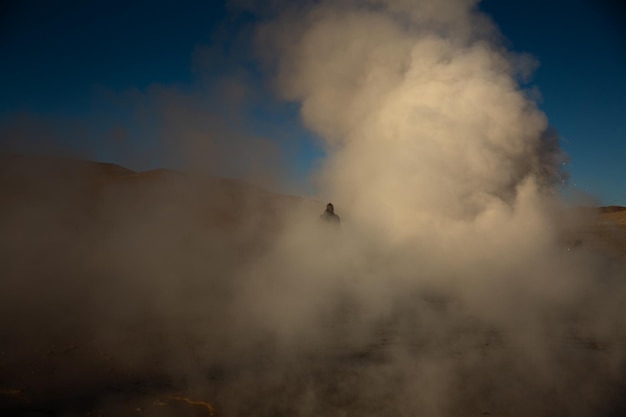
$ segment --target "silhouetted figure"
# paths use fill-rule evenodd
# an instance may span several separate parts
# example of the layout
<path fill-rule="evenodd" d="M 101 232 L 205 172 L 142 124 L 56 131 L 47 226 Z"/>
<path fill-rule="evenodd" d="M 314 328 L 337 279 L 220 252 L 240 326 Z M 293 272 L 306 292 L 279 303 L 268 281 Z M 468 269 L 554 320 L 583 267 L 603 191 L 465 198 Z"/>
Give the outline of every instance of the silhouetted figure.
<path fill-rule="evenodd" d="M 578 248 L 581 246 L 583 242 L 580 240 L 578 239 L 574 241 L 573 244 L 570 245 L 567 250 L 570 251 Z"/>
<path fill-rule="evenodd" d="M 334 212 L 334 207 L 332 203 L 328 203 L 325 211 L 321 216 L 320 214 L 320 218 L 326 222 L 334 224 L 339 225 L 340 221 L 340 217 L 336 214 Z"/>

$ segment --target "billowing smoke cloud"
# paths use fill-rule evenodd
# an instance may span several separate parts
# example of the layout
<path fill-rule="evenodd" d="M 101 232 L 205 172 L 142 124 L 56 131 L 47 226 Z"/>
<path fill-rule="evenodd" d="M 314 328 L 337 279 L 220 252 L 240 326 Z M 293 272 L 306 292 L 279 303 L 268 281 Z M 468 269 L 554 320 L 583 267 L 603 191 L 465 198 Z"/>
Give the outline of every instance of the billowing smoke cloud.
<path fill-rule="evenodd" d="M 310 416 L 617 415 L 625 409 L 621 399 L 624 380 L 624 260 L 609 258 L 586 243 L 568 251 L 563 232 L 576 222 L 565 217 L 553 192 L 561 177 L 558 137 L 519 83 L 537 63 L 503 49 L 497 29 L 472 1 L 342 0 L 263 9 L 256 42 L 281 98 L 300 103 L 303 123 L 325 141 L 328 157 L 318 174 L 322 198 L 332 200 L 342 220 L 340 228 L 327 227 L 317 219 L 325 204 L 274 195 L 237 183 L 195 178 L 169 172 L 135 173 L 111 171 L 103 181 L 101 174 L 66 172 L 58 178 L 45 172 L 53 185 L 28 185 L 32 170 L 12 161 L 7 178 L 27 179 L 10 189 L 0 217 L 11 234 L 0 239 L 2 262 L 11 277 L 2 294 L 0 325 L 14 338 L 4 342 L 7 374 L 2 384 L 23 381 L 22 390 L 39 408 L 78 412 L 94 409 L 114 414 L 135 410 L 162 415 L 184 415 L 184 410 L 159 405 L 183 395 L 214 404 L 222 415 Z M 203 137 L 209 130 L 196 106 L 203 101 L 156 88 L 157 113 L 165 116 L 165 136 Z M 41 366 L 28 361 L 47 340 L 54 340 Z M 24 299 L 50 321 L 20 311 Z M 23 368 L 48 374 L 19 378 Z"/>
<path fill-rule="evenodd" d="M 431 219 L 420 220 L 420 213 L 469 220 L 503 202 L 512 203 L 519 187 L 527 183 L 529 187 L 540 186 L 555 179 L 555 160 L 543 157 L 542 133 L 547 129 L 547 119 L 524 94 L 515 80 L 518 69 L 513 65 L 520 62 L 489 40 L 495 37 L 495 31 L 488 19 L 475 11 L 475 2 L 398 2 L 322 3 L 306 11 L 302 18 L 291 17 L 261 32 L 278 57 L 278 86 L 285 99 L 301 101 L 303 122 L 326 140 L 333 152 L 321 179 L 330 195 L 371 222 L 379 223 L 393 234 L 421 234 Z"/>
<path fill-rule="evenodd" d="M 327 141 L 329 157 L 319 177 L 325 194 L 349 214 L 349 220 L 358 230 L 368 229 L 380 249 L 418 262 L 400 269 L 403 276 L 431 266 L 438 270 L 433 281 L 467 279 L 465 271 L 473 271 L 478 258 L 508 271 L 516 261 L 521 267 L 551 255 L 555 236 L 551 208 L 551 187 L 558 178 L 559 149 L 549 132 L 546 118 L 520 88 L 516 80 L 520 61 L 497 45 L 498 35 L 489 20 L 478 12 L 474 2 L 322 2 L 297 11 L 265 26 L 260 33 L 261 45 L 267 49 L 276 66 L 278 91 L 287 99 L 301 101 L 303 122 Z M 480 273 L 475 279 L 496 279 L 490 274 Z"/>
<path fill-rule="evenodd" d="M 378 396 L 394 404 L 371 415 L 473 415 L 482 406 L 506 415 L 559 412 L 569 415 L 595 415 L 609 398 L 623 366 L 623 352 L 617 347 L 601 359 L 574 350 L 571 340 L 584 334 L 616 341 L 623 323 L 617 310 L 625 294 L 619 268 L 585 255 L 573 257 L 559 242 L 562 223 L 554 186 L 561 182 L 559 137 L 549 128 L 547 118 L 518 84 L 534 64 L 530 58 L 505 51 L 493 23 L 478 11 L 475 1 L 389 1 L 318 2 L 290 10 L 261 28 L 258 41 L 270 67 L 275 70 L 277 91 L 286 99 L 300 102 L 303 123 L 325 140 L 329 156 L 319 176 L 322 191 L 346 213 L 342 235 L 313 238 L 317 234 L 297 223 L 255 273 L 263 277 L 261 288 L 253 288 L 257 317 L 294 337 L 295 343 L 337 340 L 319 335 L 319 317 L 337 301 L 354 321 L 339 333 L 352 342 L 375 341 L 374 330 L 391 332 L 386 360 L 376 372 L 366 367 L 358 373 L 364 382 L 352 387 L 362 404 Z M 583 383 L 588 396 L 575 396 L 589 367 L 598 371 L 592 384 Z M 560 398 L 553 403 L 544 396 L 550 391 Z"/>

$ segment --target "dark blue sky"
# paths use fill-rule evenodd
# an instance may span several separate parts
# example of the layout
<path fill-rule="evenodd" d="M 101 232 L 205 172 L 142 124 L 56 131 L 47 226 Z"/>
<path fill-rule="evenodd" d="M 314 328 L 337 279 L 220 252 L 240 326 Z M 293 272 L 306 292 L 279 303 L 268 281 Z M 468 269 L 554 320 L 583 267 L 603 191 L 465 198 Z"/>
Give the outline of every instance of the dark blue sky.
<path fill-rule="evenodd" d="M 539 60 L 540 65 L 531 82 L 540 88 L 543 100 L 540 104 L 550 122 L 560 132 L 563 147 L 569 155 L 570 188 L 594 194 L 605 204 L 626 205 L 626 25 L 624 5 L 620 6 L 620 1 L 590 1 L 586 0 L 550 1 L 517 1 L 483 0 L 482 7 L 496 22 L 514 50 L 529 52 Z"/>
<path fill-rule="evenodd" d="M 2 24 L 2 44 L 3 66 L 2 89 L 5 93 L 1 103 L 3 111 L 21 109 L 47 112 L 53 109 L 60 111 L 79 111 L 89 105 L 95 84 L 118 90 L 132 87 L 143 88 L 152 83 L 190 82 L 191 78 L 191 55 L 196 45 L 209 43 L 212 27 L 224 14 L 223 7 L 215 2 L 157 2 L 136 1 L 132 2 L 32 1 L 15 1 L 5 9 Z"/>
<path fill-rule="evenodd" d="M 296 106 L 271 99 L 271 94 L 246 41 L 255 19 L 244 13 L 233 13 L 219 1 L 133 2 L 32 1 L 7 2 L 0 10 L 0 146 L 23 152 L 68 152 L 85 157 L 116 162 L 138 169 L 177 164 L 177 159 L 163 154 L 164 129 L 173 134 L 192 135 L 214 127 L 226 137 L 264 136 L 274 138 L 287 161 L 287 168 L 304 178 L 323 154 L 314 138 L 299 125 Z M 540 105 L 562 137 L 562 145 L 570 157 L 570 196 L 583 191 L 597 196 L 602 204 L 626 205 L 626 24 L 619 1 L 570 0 L 566 1 L 484 0 L 480 7 L 494 18 L 514 51 L 532 53 L 541 63 L 530 83 L 539 87 L 543 98 Z M 169 102 L 190 111 L 183 116 L 170 109 Z M 259 140 L 249 146 L 262 146 Z M 214 117 L 204 118 L 205 111 Z"/>

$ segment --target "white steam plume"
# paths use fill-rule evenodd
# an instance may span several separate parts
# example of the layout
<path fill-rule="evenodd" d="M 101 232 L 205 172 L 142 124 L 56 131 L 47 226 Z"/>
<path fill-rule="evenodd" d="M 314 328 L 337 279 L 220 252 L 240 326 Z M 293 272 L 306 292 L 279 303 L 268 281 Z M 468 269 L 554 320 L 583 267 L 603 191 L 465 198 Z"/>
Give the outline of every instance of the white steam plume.
<path fill-rule="evenodd" d="M 332 154 L 322 174 L 323 187 L 336 201 L 364 220 L 381 226 L 393 236 L 421 236 L 434 220 L 444 218 L 473 220 L 477 215 L 508 210 L 501 202 L 511 203 L 520 186 L 535 188 L 547 169 L 553 173 L 553 166 L 544 166 L 542 136 L 547 127 L 547 119 L 524 94 L 514 79 L 517 71 L 510 56 L 489 40 L 497 35 L 489 20 L 477 12 L 475 1 L 377 1 L 351 2 L 322 2 L 307 10 L 304 17 L 286 19 L 262 32 L 266 41 L 275 47 L 278 58 L 278 86 L 285 99 L 301 101 L 304 123 L 326 140 Z"/>
<path fill-rule="evenodd" d="M 475 1 L 343 1 L 318 3 L 286 13 L 260 30 L 261 45 L 276 65 L 278 90 L 286 99 L 300 101 L 304 123 L 326 141 L 329 157 L 319 176 L 323 191 L 347 213 L 351 221 L 373 231 L 381 245 L 402 245 L 405 251 L 410 241 L 412 256 L 431 261 L 436 258 L 452 272 L 462 271 L 480 259 L 490 259 L 507 266 L 514 260 L 522 265 L 544 256 L 554 241 L 551 211 L 551 187 L 559 175 L 557 163 L 561 155 L 546 118 L 520 87 L 515 78 L 532 64 L 528 59 L 509 53 L 496 43 L 500 36 L 491 21 L 477 10 Z"/>
<path fill-rule="evenodd" d="M 585 384 L 593 396 L 572 398 L 573 383 L 584 375 L 579 363 L 592 364 L 561 341 L 580 333 L 615 339 L 624 325 L 618 307 L 625 294 L 618 269 L 583 252 L 574 258 L 558 244 L 558 202 L 552 190 L 559 177 L 560 148 L 545 116 L 519 85 L 518 78 L 528 76 L 533 60 L 507 52 L 499 43 L 500 34 L 490 20 L 478 11 L 476 1 L 345 0 L 316 2 L 288 10 L 259 30 L 259 46 L 276 72 L 276 87 L 283 98 L 301 103 L 301 114 L 305 125 L 324 139 L 329 156 L 319 175 L 323 192 L 345 216 L 342 234 L 319 236 L 300 221 L 285 234 L 273 251 L 249 272 L 257 283 L 243 299 L 253 316 L 284 338 L 293 337 L 297 346 L 330 341 L 319 321 L 338 298 L 358 317 L 341 335 L 358 346 L 379 323 L 389 319 L 402 348 L 388 350 L 391 358 L 382 371 L 362 370 L 363 384 L 353 388 L 363 398 L 381 396 L 402 409 L 386 410 L 392 415 L 462 415 L 463 400 L 475 405 L 484 399 L 501 411 L 508 409 L 519 415 L 559 410 L 569 415 L 594 415 L 625 360 L 622 351 L 613 349 L 608 360 L 591 359 L 600 372 Z M 474 350 L 484 342 L 458 337 L 459 328 L 471 328 L 469 335 L 492 334 L 509 349 L 482 356 Z M 532 396 L 551 389 L 564 399 L 554 404 Z M 460 389 L 468 375 L 478 378 L 480 387 Z M 510 390 L 500 390 L 501 380 L 515 380 Z M 399 390 L 385 394 L 385 386 L 394 386 Z M 438 297 L 443 296 L 441 311 L 437 311 Z M 602 299 L 612 307 L 599 307 Z M 603 386 L 601 395 L 592 386 Z M 419 400 L 410 396 L 419 391 Z"/>

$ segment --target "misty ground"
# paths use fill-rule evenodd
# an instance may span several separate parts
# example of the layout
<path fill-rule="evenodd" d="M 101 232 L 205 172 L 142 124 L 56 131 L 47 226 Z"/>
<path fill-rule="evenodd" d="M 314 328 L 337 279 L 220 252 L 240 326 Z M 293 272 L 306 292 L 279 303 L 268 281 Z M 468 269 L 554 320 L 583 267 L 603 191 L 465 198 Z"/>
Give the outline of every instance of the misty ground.
<path fill-rule="evenodd" d="M 375 313 L 349 290 L 349 284 L 328 290 L 285 290 L 291 283 L 271 278 L 275 265 L 268 267 L 268 283 L 251 279 L 283 231 L 288 214 L 299 210 L 317 220 L 326 203 L 276 194 L 233 180 L 212 179 L 168 171 L 137 173 L 115 165 L 66 160 L 3 156 L 1 167 L 0 246 L 0 414 L 16 416 L 116 416 L 127 415 L 182 416 L 220 415 L 229 416 L 388 416 L 411 415 L 438 416 L 617 416 L 626 414 L 625 335 L 597 325 L 584 308 L 533 311 L 542 325 L 531 328 L 522 319 L 517 327 L 492 321 L 466 308 L 462 298 L 443 288 L 419 287 L 395 297 L 393 305 Z M 573 218 L 560 233 L 562 263 L 580 256 L 592 258 L 600 280 L 623 277 L 626 248 L 626 210 L 574 209 L 564 214 Z M 601 311 L 603 293 L 599 290 L 581 304 Z M 312 298 L 316 314 L 299 316 L 301 310 L 309 308 Z M 333 240 L 337 232 L 328 231 L 323 241 Z M 527 349 L 530 343 L 542 345 L 540 349 Z"/>

